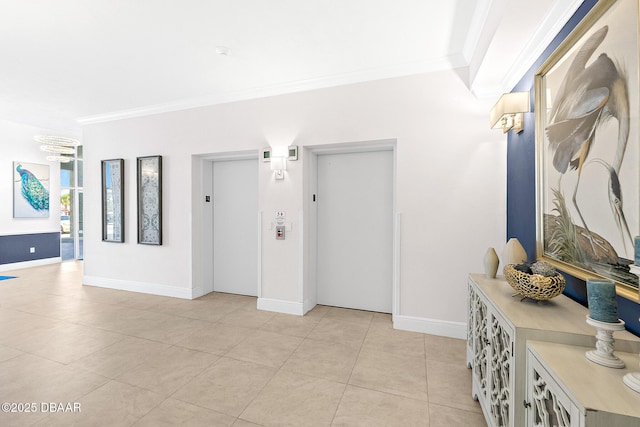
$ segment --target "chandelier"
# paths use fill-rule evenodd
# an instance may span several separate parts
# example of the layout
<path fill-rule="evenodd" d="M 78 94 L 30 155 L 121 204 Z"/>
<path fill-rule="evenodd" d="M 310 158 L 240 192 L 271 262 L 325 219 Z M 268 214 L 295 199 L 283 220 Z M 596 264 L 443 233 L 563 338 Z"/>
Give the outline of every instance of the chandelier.
<path fill-rule="evenodd" d="M 51 154 L 45 158 L 49 161 L 56 161 L 62 163 L 66 163 L 72 161 L 74 157 L 68 157 L 75 154 L 75 149 L 80 143 L 80 141 L 76 139 L 58 136 L 42 135 L 36 135 L 34 140 L 42 144 L 40 148 L 43 151 Z"/>

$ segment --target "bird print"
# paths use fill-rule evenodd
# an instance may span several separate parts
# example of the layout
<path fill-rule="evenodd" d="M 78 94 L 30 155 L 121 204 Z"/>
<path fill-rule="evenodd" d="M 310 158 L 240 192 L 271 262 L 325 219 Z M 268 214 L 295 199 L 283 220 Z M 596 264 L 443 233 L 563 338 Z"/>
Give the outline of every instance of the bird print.
<path fill-rule="evenodd" d="M 613 167 L 603 160 L 598 158 L 597 158 L 588 163 L 594 162 L 601 164 L 607 171 L 609 175 L 608 188 L 608 196 L 610 204 L 622 242 L 633 241 L 623 210 L 623 201 L 620 183 L 618 176 Z"/>
<path fill-rule="evenodd" d="M 20 174 L 21 182 L 21 191 L 23 196 L 36 211 L 49 211 L 49 192 L 33 173 L 26 169 L 22 168 L 22 164 L 17 164 L 16 171 Z"/>
<path fill-rule="evenodd" d="M 553 155 L 553 167 L 561 174 L 560 178 L 570 170 L 577 170 L 577 178 L 572 197 L 574 207 L 591 242 L 592 250 L 596 253 L 596 244 L 584 219 L 576 198 L 580 184 L 580 178 L 585 162 L 594 143 L 598 127 L 614 117 L 618 123 L 618 139 L 613 161 L 610 167 L 610 184 L 617 183 L 617 192 L 621 194 L 618 177 L 626 149 L 630 126 L 630 111 L 627 81 L 624 71 L 605 53 L 600 54 L 594 61 L 587 66 L 588 61 L 605 38 L 608 32 L 608 26 L 603 26 L 590 36 L 581 47 L 572 62 L 557 92 L 557 100 L 550 113 L 549 125 L 546 130 L 550 150 Z M 617 224 L 626 224 L 621 207 L 617 208 L 611 205 Z M 615 203 L 615 194 L 610 192 L 609 203 Z"/>

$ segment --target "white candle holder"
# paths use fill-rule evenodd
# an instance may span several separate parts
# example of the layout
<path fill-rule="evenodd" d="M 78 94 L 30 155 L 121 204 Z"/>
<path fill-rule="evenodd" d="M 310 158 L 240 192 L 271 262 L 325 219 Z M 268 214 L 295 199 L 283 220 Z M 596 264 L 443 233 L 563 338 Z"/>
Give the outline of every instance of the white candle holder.
<path fill-rule="evenodd" d="M 640 393 L 640 372 L 631 372 L 626 374 L 623 378 L 623 381 L 625 385 L 626 385 L 633 390 L 639 393 Z"/>
<path fill-rule="evenodd" d="M 624 330 L 625 321 L 620 320 L 616 323 L 603 322 L 592 319 L 587 314 L 586 322 L 597 329 L 596 338 L 596 350 L 591 350 L 586 352 L 586 358 L 595 363 L 608 367 L 621 369 L 625 367 L 625 363 L 613 354 L 614 346 L 613 332 L 617 331 Z"/>

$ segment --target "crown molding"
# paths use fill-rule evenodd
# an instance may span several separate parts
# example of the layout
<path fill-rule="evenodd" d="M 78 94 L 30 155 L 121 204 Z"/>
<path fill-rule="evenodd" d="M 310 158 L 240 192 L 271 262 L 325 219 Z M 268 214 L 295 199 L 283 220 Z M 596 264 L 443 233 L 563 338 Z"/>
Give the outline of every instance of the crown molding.
<path fill-rule="evenodd" d="M 77 123 L 82 126 L 93 124 L 132 118 L 196 108 L 274 96 L 353 84 L 398 77 L 445 70 L 462 67 L 467 65 L 462 54 L 458 54 L 432 60 L 407 63 L 398 66 L 378 68 L 330 76 L 231 92 L 223 92 L 204 97 L 192 98 L 118 111 L 78 118 Z"/>
<path fill-rule="evenodd" d="M 583 0 L 558 0 L 553 2 L 553 5 L 532 37 L 531 37 L 518 56 L 516 60 L 508 70 L 501 81 L 502 91 L 509 91 L 517 84 L 536 61 L 573 15 L 583 2 Z"/>
<path fill-rule="evenodd" d="M 478 0 L 471 24 L 470 23 L 470 28 L 464 43 L 462 54 L 468 64 L 470 63 L 479 44 L 489 17 L 493 0 Z"/>

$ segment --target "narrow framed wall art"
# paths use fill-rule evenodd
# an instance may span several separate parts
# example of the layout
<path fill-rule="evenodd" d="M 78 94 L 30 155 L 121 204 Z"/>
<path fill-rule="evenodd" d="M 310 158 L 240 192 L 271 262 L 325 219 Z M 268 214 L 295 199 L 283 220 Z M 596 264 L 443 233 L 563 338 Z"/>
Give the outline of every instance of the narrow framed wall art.
<path fill-rule="evenodd" d="M 123 243 L 125 238 L 124 227 L 124 159 L 101 160 L 102 182 L 102 241 L 111 242 Z"/>
<path fill-rule="evenodd" d="M 162 245 L 162 156 L 156 155 L 156 156 L 137 157 L 137 188 L 138 232 L 138 244 Z"/>

